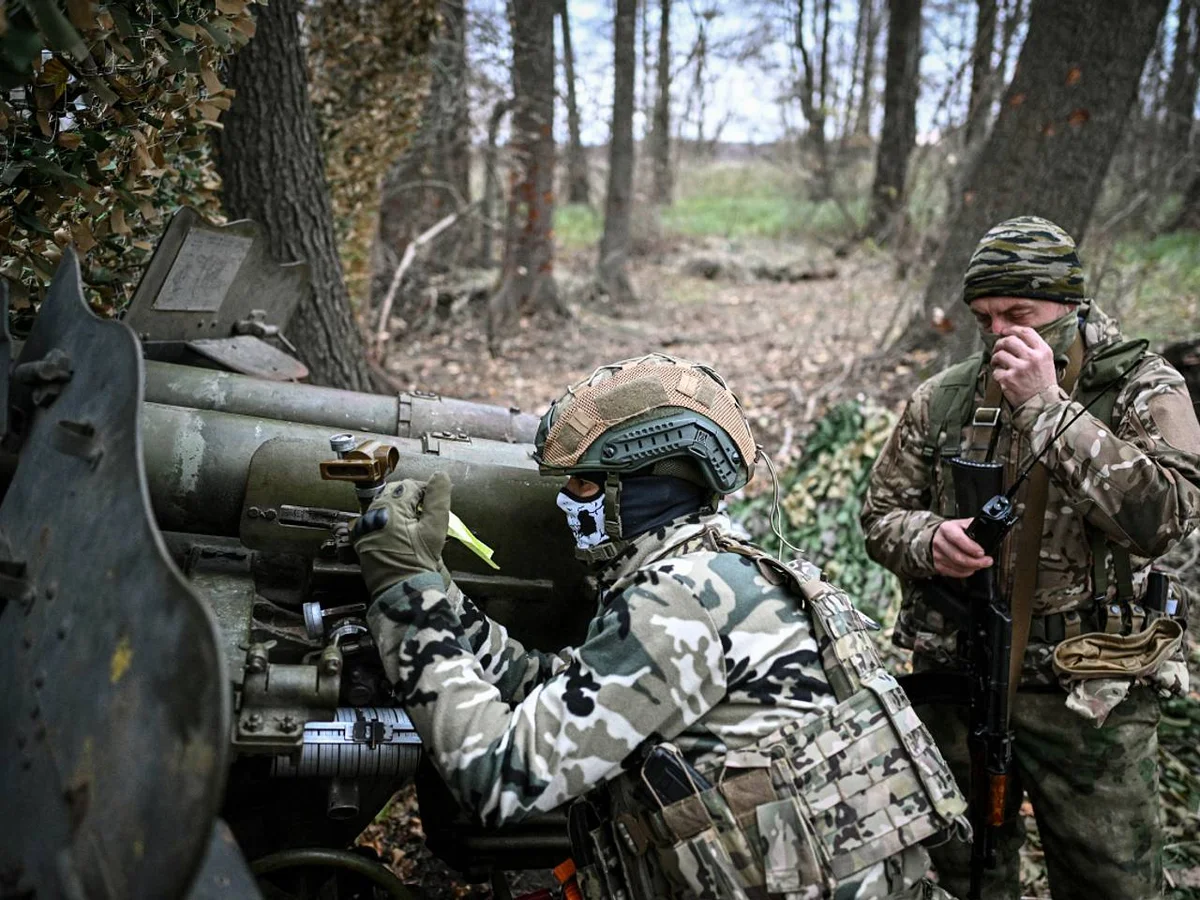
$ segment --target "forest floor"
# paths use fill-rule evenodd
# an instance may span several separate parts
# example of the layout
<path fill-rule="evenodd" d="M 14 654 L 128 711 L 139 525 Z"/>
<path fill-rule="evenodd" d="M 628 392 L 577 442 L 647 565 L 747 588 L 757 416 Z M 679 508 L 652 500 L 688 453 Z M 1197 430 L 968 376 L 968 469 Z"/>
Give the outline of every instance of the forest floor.
<path fill-rule="evenodd" d="M 713 365 L 741 398 L 760 441 L 777 461 L 794 455 L 803 426 L 832 401 L 864 391 L 885 401 L 901 399 L 919 379 L 924 357 L 901 360 L 879 358 L 884 335 L 905 320 L 913 299 L 893 277 L 893 264 L 884 255 L 864 252 L 838 260 L 825 245 L 709 238 L 664 243 L 654 255 L 635 257 L 630 272 L 640 300 L 636 307 L 622 311 L 590 298 L 594 254 L 568 251 L 558 262 L 558 284 L 573 313 L 568 319 L 524 318 L 502 343 L 496 358 L 489 355 L 481 304 L 472 304 L 430 332 L 410 334 L 387 357 L 386 370 L 401 386 L 433 391 L 448 396 L 514 406 L 540 415 L 552 400 L 603 363 L 660 351 Z"/>
<path fill-rule="evenodd" d="M 894 259 L 866 248 L 837 259 L 826 242 L 708 235 L 660 240 L 633 261 L 630 274 L 641 301 L 635 309 L 615 310 L 592 297 L 593 250 L 567 248 L 558 258 L 559 287 L 573 313 L 567 320 L 525 319 L 501 344 L 496 357 L 489 354 L 481 302 L 442 303 L 457 309 L 450 318 L 436 314 L 392 345 L 384 366 L 399 387 L 512 406 L 538 414 L 567 387 L 603 363 L 656 351 L 707 362 L 722 374 L 744 403 L 760 444 L 783 467 L 800 456 L 807 433 L 826 411 L 845 399 L 870 400 L 897 413 L 910 391 L 936 365 L 932 355 L 884 353 L 887 338 L 900 329 L 918 302 L 913 283 L 897 281 Z M 414 796 L 402 793 L 361 839 L 428 898 L 492 897 L 489 886 L 462 884 L 423 848 Z M 1031 835 L 1023 859 L 1023 896 L 1049 897 L 1031 808 L 1022 809 Z M 1178 890 L 1171 897 L 1193 896 L 1189 889 L 1200 889 L 1200 870 L 1174 869 Z M 546 885 L 545 876 L 525 876 L 512 884 L 514 894 Z M 759 473 L 759 491 L 770 485 L 764 473 Z M 1196 809 L 1183 816 L 1196 822 Z"/>

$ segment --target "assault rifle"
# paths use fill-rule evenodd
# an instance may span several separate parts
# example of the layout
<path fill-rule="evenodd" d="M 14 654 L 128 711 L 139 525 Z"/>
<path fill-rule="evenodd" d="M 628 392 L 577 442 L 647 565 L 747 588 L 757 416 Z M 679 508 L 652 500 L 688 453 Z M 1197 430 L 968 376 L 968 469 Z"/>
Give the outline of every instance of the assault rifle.
<path fill-rule="evenodd" d="M 971 763 L 969 813 L 973 834 L 968 900 L 979 900 L 983 870 L 995 867 L 997 830 L 1004 820 L 1012 753 L 1013 732 L 1009 724 L 1010 665 L 1013 623 L 1011 610 L 998 582 L 998 568 L 994 565 L 961 580 L 937 576 L 922 584 L 925 604 L 949 620 L 965 624 L 958 631 L 958 657 L 965 671 L 965 679 L 947 679 L 944 673 L 922 673 L 905 678 L 904 683 L 915 702 L 937 701 L 966 704 L 969 709 L 969 748 Z M 957 517 L 973 517 L 967 533 L 993 560 L 1018 517 L 1014 501 L 1003 492 L 1003 467 L 998 463 L 973 461 L 957 458 L 949 461 L 953 471 Z"/>

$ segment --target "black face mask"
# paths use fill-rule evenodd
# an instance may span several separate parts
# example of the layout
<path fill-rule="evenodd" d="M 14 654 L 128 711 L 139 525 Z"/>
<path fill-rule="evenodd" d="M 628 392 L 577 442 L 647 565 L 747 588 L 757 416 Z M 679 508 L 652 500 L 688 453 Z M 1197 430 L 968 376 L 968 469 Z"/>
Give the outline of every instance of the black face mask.
<path fill-rule="evenodd" d="M 633 538 L 661 527 L 681 517 L 697 513 L 707 504 L 711 493 L 705 488 L 686 480 L 667 475 L 642 475 L 622 478 L 620 512 L 623 539 Z"/>

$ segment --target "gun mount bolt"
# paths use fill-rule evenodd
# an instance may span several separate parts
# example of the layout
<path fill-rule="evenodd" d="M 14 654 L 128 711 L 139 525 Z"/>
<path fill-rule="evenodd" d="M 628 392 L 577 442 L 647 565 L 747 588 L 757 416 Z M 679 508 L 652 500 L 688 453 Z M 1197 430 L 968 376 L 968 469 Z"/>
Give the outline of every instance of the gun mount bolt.
<path fill-rule="evenodd" d="M 261 510 L 257 507 L 252 506 L 247 510 L 247 514 L 249 518 L 253 519 L 258 518 L 261 514 Z"/>
<path fill-rule="evenodd" d="M 266 671 L 267 667 L 267 660 L 259 656 L 254 656 L 246 663 L 246 670 L 252 674 L 259 674 Z"/>
<path fill-rule="evenodd" d="M 279 730 L 285 733 L 290 733 L 296 730 L 299 723 L 292 715 L 286 715 L 279 719 L 278 723 Z"/>
<path fill-rule="evenodd" d="M 611 458 L 615 456 L 617 452 L 617 447 L 610 445 L 603 448 L 602 455 L 606 458 Z"/>
<path fill-rule="evenodd" d="M 243 720 L 243 728 L 249 732 L 257 731 L 263 726 L 263 718 L 261 714 L 257 713 L 252 713 Z"/>
<path fill-rule="evenodd" d="M 269 521 L 274 521 L 277 517 L 277 511 L 274 509 L 268 509 L 263 512 L 264 518 Z"/>
<path fill-rule="evenodd" d="M 327 658 L 322 661 L 322 673 L 330 676 L 338 674 L 341 669 L 341 662 L 336 658 Z"/>

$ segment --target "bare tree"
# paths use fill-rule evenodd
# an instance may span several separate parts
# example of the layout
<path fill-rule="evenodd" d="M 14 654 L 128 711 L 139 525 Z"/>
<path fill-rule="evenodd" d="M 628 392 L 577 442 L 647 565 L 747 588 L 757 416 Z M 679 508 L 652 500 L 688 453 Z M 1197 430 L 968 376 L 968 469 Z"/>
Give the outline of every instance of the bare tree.
<path fill-rule="evenodd" d="M 657 97 L 654 105 L 650 137 L 650 153 L 653 163 L 653 201 L 658 204 L 670 204 L 673 192 L 673 175 L 670 163 L 671 144 L 670 133 L 670 90 L 671 86 L 670 25 L 671 0 L 660 0 L 660 14 L 657 59 Z"/>
<path fill-rule="evenodd" d="M 485 179 L 481 209 L 481 217 L 482 223 L 479 255 L 481 264 L 488 267 L 493 266 L 493 238 L 495 209 L 500 191 L 497 161 L 497 149 L 499 129 L 504 117 L 511 109 L 511 100 L 504 98 L 495 103 L 489 117 L 486 146 L 484 156 L 484 175 Z"/>
<path fill-rule="evenodd" d="M 921 0 L 888 0 L 889 14 L 883 125 L 877 154 L 869 217 L 864 234 L 882 245 L 892 239 L 903 225 L 905 192 L 909 159 L 916 139 L 916 104 L 919 88 L 919 68 L 921 53 Z"/>
<path fill-rule="evenodd" d="M 878 7 L 877 0 L 860 0 L 859 9 L 859 34 L 857 38 L 861 45 L 861 65 L 858 69 L 859 96 L 853 130 L 854 135 L 864 137 L 870 135 L 870 124 L 875 105 L 874 87 L 875 65 L 875 53 L 883 17 Z"/>
<path fill-rule="evenodd" d="M 312 291 L 299 308 L 288 333 L 316 383 L 361 390 L 371 389 L 371 378 L 361 336 L 353 320 L 336 245 L 332 209 L 318 133 L 308 90 L 307 73 L 298 20 L 300 0 L 276 0 L 258 11 L 255 37 L 228 62 L 228 84 L 237 92 L 218 133 L 218 169 L 222 178 L 222 205 L 230 218 L 252 218 L 264 228 L 272 254 L 279 260 L 305 260 L 309 266 Z"/>
<path fill-rule="evenodd" d="M 792 23 L 792 47 L 799 54 L 802 68 L 799 95 L 802 111 L 808 124 L 807 138 L 816 160 L 816 177 L 813 193 L 814 199 L 825 199 L 832 196 L 832 177 L 826 133 L 829 89 L 829 63 L 828 56 L 831 19 L 831 0 L 825 0 L 813 6 L 812 27 L 820 46 L 809 50 L 805 34 L 805 0 L 796 0 L 795 14 Z"/>
<path fill-rule="evenodd" d="M 560 0 L 559 13 L 563 45 L 563 57 L 566 85 L 566 99 L 569 140 L 567 154 L 567 203 L 590 203 L 589 195 L 588 166 L 581 138 L 580 118 L 577 104 L 574 59 L 567 1 Z"/>
<path fill-rule="evenodd" d="M 1176 28 L 1172 62 L 1165 95 L 1165 119 L 1162 146 L 1165 164 L 1161 168 L 1165 175 L 1178 171 L 1179 163 L 1188 155 L 1200 69 L 1200 0 L 1180 0 Z"/>
<path fill-rule="evenodd" d="M 991 112 L 993 73 L 992 63 L 995 46 L 997 11 L 997 0 L 977 0 L 975 38 L 972 56 L 970 97 L 963 141 L 968 148 L 974 146 L 985 134 Z"/>
<path fill-rule="evenodd" d="M 439 6 L 440 28 L 432 44 L 430 88 L 423 107 L 419 128 L 407 148 L 387 173 L 382 182 L 378 229 L 373 254 L 372 300 L 377 306 L 381 297 L 389 293 L 395 270 L 410 242 L 448 214 L 465 211 L 470 201 L 470 130 L 466 51 L 466 0 L 441 0 Z M 469 221 L 464 215 L 438 239 L 438 258 L 443 266 L 456 258 L 460 248 L 475 243 Z M 397 310 L 406 315 L 403 298 Z"/>
<path fill-rule="evenodd" d="M 513 102 L 510 148 L 512 158 L 502 281 L 497 293 L 489 300 L 488 332 L 490 348 L 496 353 L 499 334 L 517 311 L 565 311 L 559 299 L 553 274 L 554 252 L 553 234 L 555 145 L 553 135 L 554 101 L 554 22 L 557 5 L 537 0 L 510 0 L 509 13 L 513 47 L 512 70 Z"/>
<path fill-rule="evenodd" d="M 950 355 L 960 353 L 975 339 L 959 296 L 963 270 L 978 239 L 992 224 L 1018 214 L 1036 214 L 1052 219 L 1082 241 L 1104 177 L 1138 91 L 1139 79 L 1165 12 L 1168 0 L 1109 0 L 1106 16 L 1093 16 L 1092 0 L 1033 0 L 1028 33 L 1017 64 L 1016 74 L 1003 99 L 1000 114 L 967 183 L 962 204 L 953 219 L 925 295 L 923 315 L 909 327 L 907 337 L 915 344 L 933 336 L 928 326 L 936 307 L 945 309 L 954 328 L 945 348 Z"/>
<path fill-rule="evenodd" d="M 627 273 L 627 264 L 631 240 L 632 179 L 634 162 L 633 121 L 636 68 L 636 24 L 637 0 L 616 0 L 614 35 L 614 91 L 608 184 L 606 200 L 604 230 L 601 242 L 598 269 L 599 281 L 611 300 L 619 306 L 628 306 L 636 300 Z"/>

